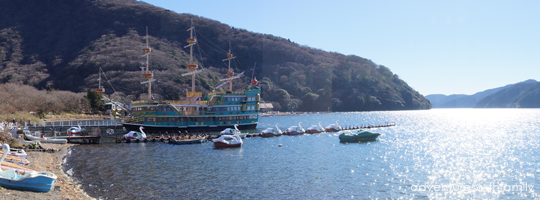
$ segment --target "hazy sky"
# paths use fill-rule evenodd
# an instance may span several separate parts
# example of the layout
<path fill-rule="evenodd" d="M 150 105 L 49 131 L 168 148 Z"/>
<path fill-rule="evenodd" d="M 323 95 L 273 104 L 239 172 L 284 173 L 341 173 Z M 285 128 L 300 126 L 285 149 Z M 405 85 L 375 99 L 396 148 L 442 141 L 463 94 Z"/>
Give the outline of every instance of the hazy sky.
<path fill-rule="evenodd" d="M 233 27 L 242 28 L 253 32 L 269 34 L 289 39 L 299 44 L 328 51 L 363 57 L 387 67 L 423 95 L 434 94 L 469 94 L 530 79 L 540 80 L 540 1 L 404 1 L 373 1 L 351 0 L 347 1 L 289 0 L 258 1 L 250 0 L 231 0 L 225 1 L 209 0 L 187 1 L 155 0 L 144 0 L 145 2 L 180 13 L 189 13 L 222 22 Z"/>

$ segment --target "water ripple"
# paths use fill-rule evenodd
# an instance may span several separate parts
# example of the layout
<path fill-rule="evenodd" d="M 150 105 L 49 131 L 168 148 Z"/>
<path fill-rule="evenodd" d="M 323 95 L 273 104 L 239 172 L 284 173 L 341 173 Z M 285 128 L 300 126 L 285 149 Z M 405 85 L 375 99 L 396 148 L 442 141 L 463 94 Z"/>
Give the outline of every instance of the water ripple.
<path fill-rule="evenodd" d="M 398 126 L 370 130 L 382 134 L 377 141 L 360 143 L 339 143 L 338 134 L 334 133 L 298 136 L 284 136 L 276 138 L 255 138 L 245 139 L 242 149 L 213 150 L 210 144 L 172 146 L 160 143 L 83 145 L 74 147 L 66 161 L 65 170 L 70 170 L 76 180 L 82 182 L 86 191 L 93 197 L 129 199 L 173 199 L 184 198 L 207 199 L 223 198 L 230 199 L 293 199 L 402 198 L 523 198 L 538 197 L 537 190 L 505 191 L 504 186 L 527 186 L 540 184 L 536 177 L 540 170 L 539 156 L 540 138 L 540 111 L 535 109 L 439 109 L 427 111 L 366 112 L 288 116 L 261 118 L 261 125 L 278 123 L 285 127 L 296 125 L 300 122 L 307 126 L 321 121 L 323 125 L 331 124 L 338 120 L 340 125 L 363 125 L 395 122 Z M 439 185 L 448 188 L 439 190 L 422 188 Z"/>

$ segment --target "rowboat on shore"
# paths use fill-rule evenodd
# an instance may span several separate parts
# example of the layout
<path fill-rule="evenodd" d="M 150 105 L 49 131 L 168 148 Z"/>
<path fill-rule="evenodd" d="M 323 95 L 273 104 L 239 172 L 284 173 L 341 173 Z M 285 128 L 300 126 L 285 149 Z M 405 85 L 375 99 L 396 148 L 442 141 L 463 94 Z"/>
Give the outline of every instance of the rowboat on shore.
<path fill-rule="evenodd" d="M 26 190 L 38 192 L 49 192 L 52 188 L 57 177 L 56 175 L 50 172 L 45 171 L 39 172 L 31 170 L 28 170 L 28 173 L 21 175 L 21 173 L 14 169 L 4 170 L 0 168 L 0 186 L 5 188 L 9 188 L 21 190 Z M 10 149 L 8 144 L 3 144 L 2 147 L 3 152 L 0 162 L 3 162 L 6 157 L 9 153 Z"/>
<path fill-rule="evenodd" d="M 20 157 L 21 158 L 27 159 L 27 154 L 25 150 L 24 152 L 24 149 L 11 148 L 10 151 L 11 151 L 10 154 L 16 156 Z"/>
<path fill-rule="evenodd" d="M 25 133 L 25 137 L 27 140 L 34 141 L 38 141 L 42 143 L 47 143 L 62 144 L 66 144 L 67 142 L 67 140 L 65 139 L 59 139 L 44 137 L 42 134 L 42 137 L 39 137 L 31 135 L 27 133 Z"/>
<path fill-rule="evenodd" d="M 7 162 L 15 164 L 22 166 L 27 166 L 30 162 L 25 158 L 20 157 L 16 155 L 14 155 L 10 153 L 11 154 L 7 154 L 6 159 L 5 157 L 4 162 Z M 3 150 L 0 150 L 0 154 L 3 154 Z M 26 156 L 26 153 L 25 154 Z"/>

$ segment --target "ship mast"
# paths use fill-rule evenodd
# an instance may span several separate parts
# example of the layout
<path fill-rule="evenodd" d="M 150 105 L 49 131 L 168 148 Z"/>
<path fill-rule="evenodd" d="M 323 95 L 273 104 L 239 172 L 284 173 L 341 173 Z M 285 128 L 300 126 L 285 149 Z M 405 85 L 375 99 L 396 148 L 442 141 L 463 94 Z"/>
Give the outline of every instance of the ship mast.
<path fill-rule="evenodd" d="M 229 81 L 229 91 L 232 92 L 232 82 L 233 78 L 231 78 L 234 74 L 234 73 L 231 68 L 231 60 L 237 57 L 233 57 L 232 52 L 231 54 L 230 42 L 229 44 L 229 51 L 227 55 L 227 58 L 222 61 L 228 61 L 228 72 L 226 73 L 229 78 L 228 83 Z"/>
<path fill-rule="evenodd" d="M 217 89 L 224 85 L 228 82 L 229 84 L 229 92 L 232 92 L 232 80 L 235 79 L 239 78 L 244 72 L 241 73 L 235 76 L 234 77 L 234 72 L 232 71 L 231 64 L 231 60 L 237 58 L 232 55 L 230 45 L 229 43 L 229 50 L 227 56 L 227 58 L 222 61 L 228 61 L 228 72 L 226 73 L 229 78 L 222 79 L 219 81 L 224 81 L 223 83 L 216 87 L 214 88 Z"/>
<path fill-rule="evenodd" d="M 150 52 L 153 50 L 149 47 L 148 38 L 149 38 L 148 33 L 148 27 L 146 27 L 146 37 L 145 35 L 146 41 L 146 46 L 147 47 L 143 48 L 144 55 L 142 55 L 143 57 L 146 56 L 146 62 L 141 63 L 144 65 L 145 63 L 146 65 L 145 69 L 142 70 L 143 76 L 148 80 L 146 81 L 141 82 L 141 84 L 148 84 L 148 98 L 151 99 L 152 99 L 151 87 L 151 82 L 155 81 L 154 77 L 153 79 L 153 74 L 149 69 L 149 58 Z M 142 67 L 140 68 L 145 68 L 143 67 Z"/>
<path fill-rule="evenodd" d="M 183 48 L 185 48 L 189 47 L 190 49 L 190 53 L 189 62 L 187 66 L 187 67 L 190 71 L 190 72 L 182 74 L 182 76 L 192 75 L 192 86 L 191 91 L 194 96 L 195 90 L 195 75 L 203 70 L 197 70 L 198 67 L 199 66 L 194 63 L 193 54 L 193 47 L 196 43 L 197 42 L 193 35 L 194 27 L 193 22 L 192 20 L 191 27 L 186 31 L 190 31 L 190 37 L 191 38 L 187 39 L 188 45 Z M 191 95 L 186 95 L 189 96 Z"/>

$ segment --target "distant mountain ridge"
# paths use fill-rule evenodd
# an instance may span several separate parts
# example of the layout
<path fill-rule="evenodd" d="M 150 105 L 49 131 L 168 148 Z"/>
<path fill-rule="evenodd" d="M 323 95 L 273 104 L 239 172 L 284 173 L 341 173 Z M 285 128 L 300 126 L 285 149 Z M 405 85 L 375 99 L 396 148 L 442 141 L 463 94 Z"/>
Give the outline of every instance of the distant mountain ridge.
<path fill-rule="evenodd" d="M 477 102 L 474 108 L 540 108 L 540 82 L 523 82 L 512 85 L 484 98 Z"/>
<path fill-rule="evenodd" d="M 478 92 L 472 95 L 456 94 L 450 95 L 434 94 L 425 96 L 432 104 L 434 108 L 473 108 L 481 100 L 500 91 L 511 87 L 515 85 L 525 83 L 525 84 L 532 83 L 537 83 L 537 81 L 533 79 L 530 79 L 525 81 L 496 88 L 490 89 L 484 91 Z"/>

